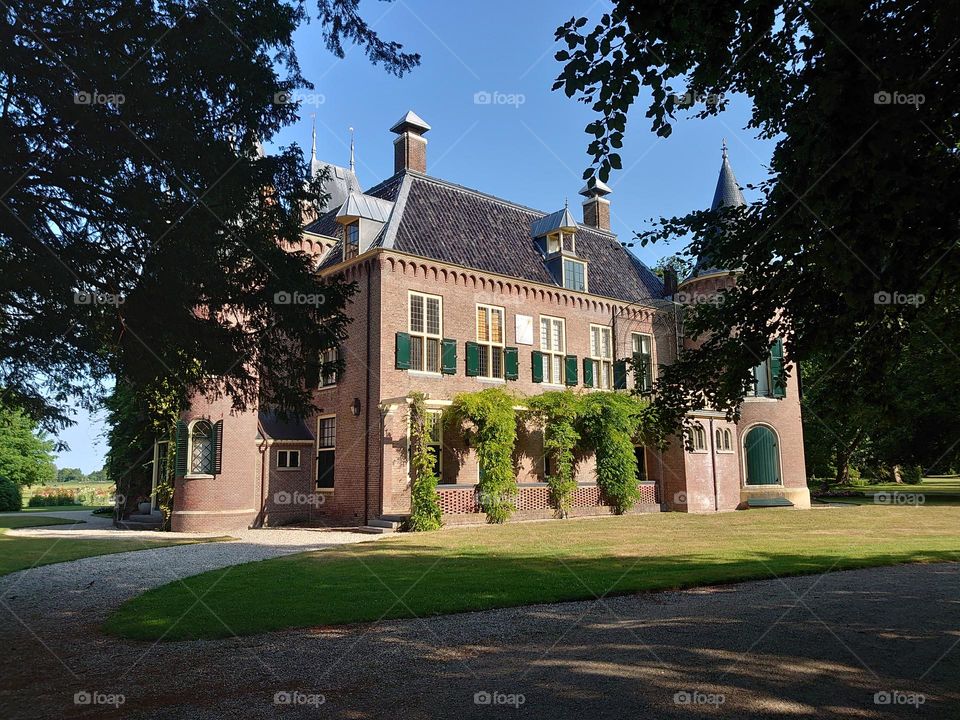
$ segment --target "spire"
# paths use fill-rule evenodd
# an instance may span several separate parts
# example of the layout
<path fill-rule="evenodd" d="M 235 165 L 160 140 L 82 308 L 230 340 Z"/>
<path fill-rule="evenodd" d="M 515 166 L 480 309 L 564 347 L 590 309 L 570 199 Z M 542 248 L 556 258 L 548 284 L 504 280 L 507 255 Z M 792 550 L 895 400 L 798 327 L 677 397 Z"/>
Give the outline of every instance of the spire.
<path fill-rule="evenodd" d="M 312 125 L 312 143 L 310 167 L 310 177 L 313 178 L 317 176 L 320 171 L 320 164 L 317 158 L 316 151 L 316 115 L 314 112 L 312 115 L 313 120 Z"/>
<path fill-rule="evenodd" d="M 355 172 L 354 149 L 354 129 L 352 126 L 349 128 L 350 136 L 350 149 L 349 168 L 351 172 Z"/>
<path fill-rule="evenodd" d="M 710 210 L 715 210 L 722 207 L 746 205 L 745 201 L 729 161 L 726 142 L 724 138 L 722 145 L 722 163 L 713 201 Z"/>

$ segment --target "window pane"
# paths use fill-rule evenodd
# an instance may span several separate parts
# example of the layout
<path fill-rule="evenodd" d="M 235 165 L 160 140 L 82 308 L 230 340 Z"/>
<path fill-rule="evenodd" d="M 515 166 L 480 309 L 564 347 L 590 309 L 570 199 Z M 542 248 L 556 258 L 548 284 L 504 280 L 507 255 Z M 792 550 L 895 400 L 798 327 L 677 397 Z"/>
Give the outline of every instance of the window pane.
<path fill-rule="evenodd" d="M 435 338 L 428 338 L 426 341 L 426 361 L 425 370 L 432 372 L 440 372 L 440 341 Z"/>
<path fill-rule="evenodd" d="M 607 358 L 612 358 L 611 347 L 611 333 L 609 328 L 603 328 L 601 333 L 602 341 L 602 357 Z"/>
<path fill-rule="evenodd" d="M 490 348 L 487 346 L 481 346 L 479 349 L 479 375 L 483 377 L 490 377 L 489 368 L 489 354 Z"/>
<path fill-rule="evenodd" d="M 410 356 L 410 368 L 414 370 L 423 370 L 424 368 L 423 360 L 424 344 L 424 338 L 420 336 L 415 336 L 411 335 L 410 340 L 411 351 Z"/>
<path fill-rule="evenodd" d="M 492 357 L 492 372 L 491 376 L 497 378 L 503 378 L 503 352 L 501 348 L 495 347 L 491 347 L 490 350 Z"/>
<path fill-rule="evenodd" d="M 591 329 L 591 350 L 590 354 L 595 357 L 600 355 L 599 351 L 600 345 L 599 337 L 600 329 L 595 327 Z"/>
<path fill-rule="evenodd" d="M 553 336 L 552 349 L 557 352 L 564 352 L 564 341 L 562 329 L 563 325 L 560 320 L 553 320 Z"/>
<path fill-rule="evenodd" d="M 487 309 L 482 307 L 477 307 L 477 338 L 481 341 L 489 341 L 489 332 L 487 320 Z"/>
<path fill-rule="evenodd" d="M 336 418 L 324 418 L 319 421 L 319 447 L 324 448 L 331 448 L 335 447 L 336 433 Z"/>
<path fill-rule="evenodd" d="M 563 363 L 561 355 L 552 355 L 553 367 L 551 375 L 551 382 L 559 385 L 562 381 L 562 369 Z"/>
<path fill-rule="evenodd" d="M 191 431 L 191 472 L 197 474 L 211 474 L 213 467 L 213 459 L 211 438 L 212 434 L 211 424 L 203 420 L 194 424 Z"/>
<path fill-rule="evenodd" d="M 417 295 L 410 295 L 410 332 L 423 332 L 424 328 L 424 297 Z"/>
<path fill-rule="evenodd" d="M 549 383 L 553 382 L 551 375 L 551 355 L 543 355 L 541 359 L 542 361 L 543 378 L 545 382 Z"/>
<path fill-rule="evenodd" d="M 440 302 L 438 298 L 426 298 L 426 330 L 427 334 L 440 335 Z"/>
<path fill-rule="evenodd" d="M 551 350 L 549 329 L 550 321 L 547 319 L 542 318 L 540 324 L 540 342 L 542 350 Z"/>
<path fill-rule="evenodd" d="M 318 453 L 317 464 L 317 486 L 321 488 L 334 488 L 334 479 L 335 453 L 334 451 L 325 450 Z"/>
<path fill-rule="evenodd" d="M 491 309 L 490 313 L 491 323 L 491 338 L 493 342 L 499 343 L 503 343 L 503 311 L 499 310 Z"/>

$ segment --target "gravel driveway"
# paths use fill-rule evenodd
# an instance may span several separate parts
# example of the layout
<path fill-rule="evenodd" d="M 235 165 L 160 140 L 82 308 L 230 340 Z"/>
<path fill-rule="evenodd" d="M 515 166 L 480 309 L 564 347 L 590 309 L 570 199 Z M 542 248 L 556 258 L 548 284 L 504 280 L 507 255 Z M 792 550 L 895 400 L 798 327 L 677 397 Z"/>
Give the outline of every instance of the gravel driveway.
<path fill-rule="evenodd" d="M 0 669 L 0 716 L 12 718 L 68 717 L 177 718 L 486 718 L 523 716 L 535 718 L 960 718 L 960 564 L 901 566 L 699 589 L 346 627 L 297 630 L 229 640 L 150 644 L 111 639 L 100 634 L 95 623 L 121 594 L 103 586 L 114 581 L 96 575 L 92 591 L 85 591 L 82 578 L 58 587 L 34 585 L 32 591 L 11 601 L 25 614 L 23 625 L 9 618 L 0 627 L 3 652 Z M 81 700 L 94 697 L 94 704 L 74 704 L 77 692 Z"/>

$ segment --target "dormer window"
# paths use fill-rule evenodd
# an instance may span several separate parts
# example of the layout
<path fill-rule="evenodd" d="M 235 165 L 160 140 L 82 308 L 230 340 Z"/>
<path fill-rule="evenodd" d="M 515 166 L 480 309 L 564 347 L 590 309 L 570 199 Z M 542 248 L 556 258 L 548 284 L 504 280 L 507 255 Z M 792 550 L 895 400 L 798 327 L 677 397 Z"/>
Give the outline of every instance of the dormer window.
<path fill-rule="evenodd" d="M 562 248 L 564 252 L 575 253 L 575 233 L 565 231 L 561 233 L 562 239 Z"/>
<path fill-rule="evenodd" d="M 583 292 L 587 292 L 586 269 L 586 264 L 581 261 L 564 257 L 563 260 L 562 272 L 563 276 L 563 287 L 567 289 Z"/>
<path fill-rule="evenodd" d="M 560 251 L 561 243 L 561 233 L 555 233 L 548 236 L 547 241 L 547 254 L 552 255 L 557 253 Z"/>
<path fill-rule="evenodd" d="M 556 254 L 562 251 L 566 253 L 575 253 L 575 232 L 565 230 L 549 234 L 547 237 L 546 251 L 548 256 Z"/>
<path fill-rule="evenodd" d="M 343 252 L 345 261 L 351 258 L 356 257 L 359 253 L 359 240 L 360 236 L 359 227 L 359 220 L 356 220 L 344 225 L 344 241 Z"/>

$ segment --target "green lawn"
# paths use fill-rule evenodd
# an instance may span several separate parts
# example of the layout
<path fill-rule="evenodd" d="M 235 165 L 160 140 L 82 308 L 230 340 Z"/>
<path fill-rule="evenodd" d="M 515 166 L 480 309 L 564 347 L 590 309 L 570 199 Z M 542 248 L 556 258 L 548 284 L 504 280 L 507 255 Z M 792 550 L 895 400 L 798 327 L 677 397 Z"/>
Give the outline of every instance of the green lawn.
<path fill-rule="evenodd" d="M 0 516 L 0 575 L 40 565 L 44 565 L 92 556 L 198 542 L 205 542 L 211 539 L 192 540 L 177 539 L 173 540 L 131 538 L 127 539 L 28 538 L 8 536 L 7 529 L 37 526 L 73 524 L 72 520 L 44 516 L 32 513 L 28 515 L 12 516 Z M 228 538 L 213 538 L 219 540 Z"/>
<path fill-rule="evenodd" d="M 372 543 L 285 557 L 210 572 L 152 590 L 122 605 L 107 621 L 107 631 L 130 638 L 172 640 L 226 637 L 281 629 L 449 613 L 753 579 L 910 562 L 960 561 L 960 508 L 851 506 L 807 511 L 760 510 L 712 515 L 661 514 L 448 529 L 433 533 L 400 535 Z"/>
<path fill-rule="evenodd" d="M 836 486 L 832 489 L 858 493 L 859 497 L 852 496 L 836 497 L 826 496 L 819 499 L 826 502 L 846 502 L 858 504 L 887 503 L 892 504 L 899 502 L 903 504 L 914 503 L 928 505 L 960 505 L 960 476 L 936 476 L 925 478 L 919 485 L 889 483 L 862 485 L 854 485 Z"/>
<path fill-rule="evenodd" d="M 24 506 L 19 512 L 32 513 L 44 513 L 70 511 L 93 510 L 106 506 L 98 505 L 63 505 L 65 506 L 28 507 Z"/>

